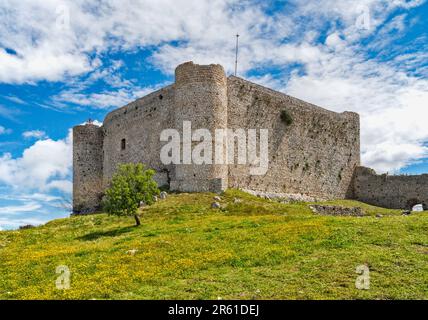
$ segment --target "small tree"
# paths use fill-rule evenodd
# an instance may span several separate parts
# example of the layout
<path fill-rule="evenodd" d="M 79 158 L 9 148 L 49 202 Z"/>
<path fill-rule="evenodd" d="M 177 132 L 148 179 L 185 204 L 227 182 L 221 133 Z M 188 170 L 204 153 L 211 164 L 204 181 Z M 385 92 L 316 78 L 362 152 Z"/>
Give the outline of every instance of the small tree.
<path fill-rule="evenodd" d="M 156 182 L 153 178 L 155 171 L 150 169 L 146 170 L 143 164 L 121 164 L 114 175 L 111 182 L 110 187 L 106 190 L 103 205 L 105 211 L 109 214 L 121 216 L 134 216 L 137 226 L 141 225 L 138 213 L 138 209 L 142 201 L 147 205 L 151 205 L 154 201 L 154 196 L 159 195 L 160 191 Z"/>

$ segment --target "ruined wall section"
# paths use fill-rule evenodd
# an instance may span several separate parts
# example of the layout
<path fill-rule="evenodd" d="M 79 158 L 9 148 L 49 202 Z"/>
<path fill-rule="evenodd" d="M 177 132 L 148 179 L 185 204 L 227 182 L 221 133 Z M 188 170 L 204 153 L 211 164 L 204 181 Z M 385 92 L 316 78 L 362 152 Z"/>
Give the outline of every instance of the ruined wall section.
<path fill-rule="evenodd" d="M 201 129 L 208 129 L 214 138 L 215 129 L 227 129 L 227 79 L 223 67 L 219 65 L 209 65 L 203 66 L 194 64 L 190 62 L 178 66 L 176 70 L 175 93 L 175 127 L 183 137 L 183 121 L 190 121 L 192 126 L 192 130 Z M 227 188 L 228 169 L 226 164 L 222 165 L 214 164 L 215 153 L 213 151 L 211 159 L 212 164 L 181 164 L 176 166 L 175 171 L 175 178 L 171 182 L 171 189 L 176 190 L 190 192 L 221 191 Z M 193 142 L 192 145 L 195 146 L 200 142 Z M 183 151 L 183 142 L 181 150 Z"/>
<path fill-rule="evenodd" d="M 240 188 L 258 191 L 305 195 L 322 199 L 345 198 L 349 189 L 355 167 L 360 165 L 360 127 L 358 114 L 347 112 L 341 114 L 332 112 L 289 96 L 249 82 L 236 77 L 228 77 L 228 129 L 244 128 L 249 129 L 269 129 L 269 170 L 265 176 L 250 176 L 249 167 L 242 165 L 230 165 L 229 170 L 229 188 Z M 285 110 L 292 117 L 292 125 L 286 125 L 281 119 L 281 110 Z"/>
<path fill-rule="evenodd" d="M 428 208 L 428 174 L 411 176 L 401 175 L 392 176 L 387 174 L 379 175 L 372 169 L 362 167 L 358 167 L 355 172 L 353 183 L 353 198 L 360 201 L 382 207 L 394 209 L 406 209 L 410 210 L 415 204 L 423 204 L 426 210 Z"/>
<path fill-rule="evenodd" d="M 172 85 L 150 94 L 108 114 L 103 124 L 104 132 L 104 164 L 103 168 L 104 186 L 107 186 L 118 165 L 124 163 L 142 163 L 158 172 L 155 179 L 160 186 L 168 184 L 173 174 L 173 166 L 165 166 L 160 159 L 160 154 L 161 148 L 165 143 L 160 143 L 160 135 L 163 129 L 174 128 L 174 86 Z"/>
<path fill-rule="evenodd" d="M 75 214 L 81 214 L 90 213 L 98 210 L 99 208 L 103 191 L 103 139 L 103 129 L 92 124 L 87 124 L 74 127 L 73 130 L 73 210 Z"/>

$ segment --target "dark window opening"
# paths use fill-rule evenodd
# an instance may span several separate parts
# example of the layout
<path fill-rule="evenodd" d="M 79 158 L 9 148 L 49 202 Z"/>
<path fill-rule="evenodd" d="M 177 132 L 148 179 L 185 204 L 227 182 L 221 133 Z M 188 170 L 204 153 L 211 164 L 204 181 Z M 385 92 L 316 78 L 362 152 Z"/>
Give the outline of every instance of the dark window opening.
<path fill-rule="evenodd" d="M 121 150 L 125 150 L 126 148 L 126 139 L 122 139 L 121 142 Z"/>

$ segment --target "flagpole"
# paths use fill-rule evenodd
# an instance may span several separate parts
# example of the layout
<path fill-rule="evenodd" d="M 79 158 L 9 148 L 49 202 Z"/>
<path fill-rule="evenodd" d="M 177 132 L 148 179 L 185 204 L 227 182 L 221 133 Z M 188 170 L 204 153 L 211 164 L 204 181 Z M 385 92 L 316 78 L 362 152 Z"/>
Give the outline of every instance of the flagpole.
<path fill-rule="evenodd" d="M 235 62 L 235 76 L 237 76 L 238 60 L 238 56 L 239 40 L 239 34 L 237 34 L 236 37 L 236 52 L 235 59 L 236 57 Z"/>

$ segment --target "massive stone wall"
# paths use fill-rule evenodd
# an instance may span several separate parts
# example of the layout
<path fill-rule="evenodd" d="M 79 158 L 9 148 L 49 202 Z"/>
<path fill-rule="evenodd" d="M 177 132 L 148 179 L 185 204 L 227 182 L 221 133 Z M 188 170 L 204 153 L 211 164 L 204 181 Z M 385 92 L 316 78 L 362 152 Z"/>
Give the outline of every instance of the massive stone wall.
<path fill-rule="evenodd" d="M 79 214 L 96 211 L 99 207 L 103 191 L 103 137 L 103 129 L 92 124 L 77 126 L 73 128 L 73 210 L 75 214 Z"/>
<path fill-rule="evenodd" d="M 116 170 L 118 165 L 122 163 L 142 163 L 158 172 L 155 178 L 159 185 L 166 185 L 174 174 L 172 166 L 165 166 L 160 159 L 160 152 L 161 148 L 160 137 L 162 130 L 169 128 L 174 128 L 174 109 L 175 93 L 173 85 L 150 94 L 108 114 L 103 124 L 104 132 L 104 141 L 103 150 L 104 154 L 103 165 L 104 186 L 105 188 Z"/>
<path fill-rule="evenodd" d="M 386 175 L 388 174 L 378 175 L 374 170 L 363 167 L 358 167 L 355 171 L 353 183 L 353 192 L 352 197 L 357 200 L 378 206 L 395 209 L 410 209 L 417 204 L 423 204 L 426 209 L 428 204 L 428 175 L 418 175 L 414 176 L 398 175 Z"/>
<path fill-rule="evenodd" d="M 323 199 L 336 198 L 345 198 L 352 178 L 354 168 L 360 164 L 359 116 L 355 113 L 346 112 L 341 114 L 329 111 L 294 98 L 235 77 L 230 77 L 228 81 L 228 128 L 233 129 L 240 128 L 269 129 L 269 170 L 265 176 L 250 176 L 249 167 L 242 165 L 230 165 L 229 170 L 229 187 L 272 192 L 294 194 L 301 194 Z M 281 120 L 281 113 L 284 109 L 292 117 L 292 124 L 288 125 Z"/>

